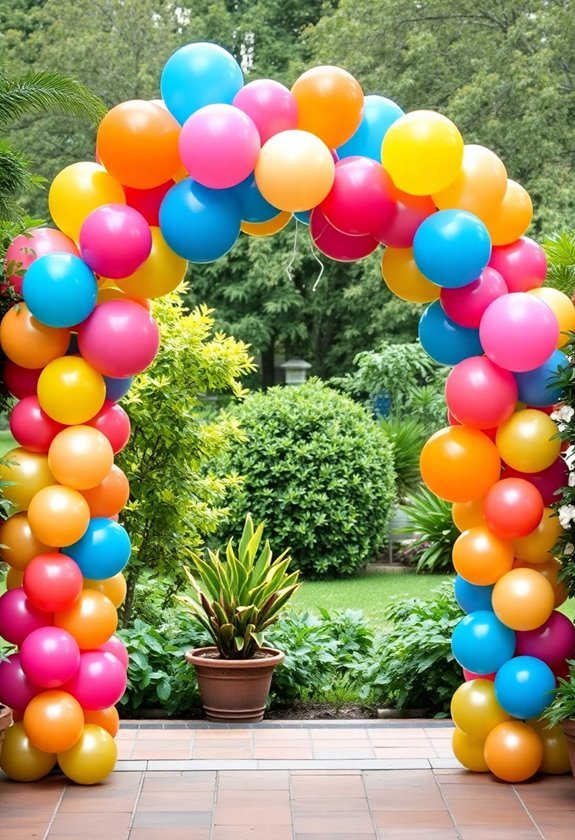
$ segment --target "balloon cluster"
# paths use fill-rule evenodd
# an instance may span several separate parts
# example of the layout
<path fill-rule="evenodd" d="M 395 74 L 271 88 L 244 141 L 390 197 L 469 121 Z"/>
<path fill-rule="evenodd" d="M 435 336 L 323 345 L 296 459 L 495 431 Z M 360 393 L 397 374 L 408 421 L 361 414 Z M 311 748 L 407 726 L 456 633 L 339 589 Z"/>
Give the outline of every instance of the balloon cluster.
<path fill-rule="evenodd" d="M 531 199 L 490 149 L 465 143 L 457 127 L 445 116 L 425 109 L 407 114 L 383 95 L 365 96 L 357 80 L 339 67 L 316 67 L 300 75 L 290 90 L 270 78 L 244 84 L 241 68 L 227 51 L 211 43 L 194 43 L 175 51 L 161 75 L 161 100 L 123 102 L 109 111 L 99 126 L 95 162 L 77 162 L 60 171 L 50 187 L 49 206 L 56 229 L 38 228 L 14 240 L 6 255 L 9 280 L 24 299 L 7 313 L 0 326 L 5 385 L 18 401 L 9 421 L 19 447 L 11 452 L 1 477 L 13 483 L 5 491 L 18 510 L 1 528 L 2 557 L 9 565 L 8 591 L 0 600 L 0 633 L 19 649 L 0 665 L 0 700 L 15 709 L 15 723 L 7 735 L 0 763 L 11 777 L 30 780 L 43 776 L 56 762 L 73 780 L 97 782 L 114 767 L 117 702 L 125 687 L 126 652 L 114 634 L 125 587 L 122 571 L 130 555 L 130 540 L 117 518 L 129 495 L 128 482 L 112 460 L 130 438 L 129 419 L 118 402 L 156 354 L 160 337 L 148 302 L 178 287 L 190 262 L 207 263 L 227 254 L 241 234 L 269 237 L 297 218 L 322 254 L 339 261 L 359 261 L 383 246 L 382 280 L 404 300 L 429 304 L 420 321 L 420 342 L 434 360 L 453 367 L 446 389 L 450 426 L 430 438 L 421 455 L 422 476 L 432 492 L 454 503 L 453 516 L 462 533 L 454 548 L 457 598 L 467 615 L 454 632 L 453 649 L 469 680 L 454 695 L 455 751 L 465 766 L 517 781 L 541 769 L 558 770 L 551 738 L 533 721 L 550 702 L 556 678 L 575 647 L 575 627 L 555 609 L 565 597 L 551 552 L 558 526 L 548 507 L 566 476 L 550 408 L 562 398 L 550 380 L 566 359 L 560 348 L 575 323 L 575 309 L 565 294 L 543 287 L 547 265 L 542 248 L 524 235 L 532 219 Z"/>

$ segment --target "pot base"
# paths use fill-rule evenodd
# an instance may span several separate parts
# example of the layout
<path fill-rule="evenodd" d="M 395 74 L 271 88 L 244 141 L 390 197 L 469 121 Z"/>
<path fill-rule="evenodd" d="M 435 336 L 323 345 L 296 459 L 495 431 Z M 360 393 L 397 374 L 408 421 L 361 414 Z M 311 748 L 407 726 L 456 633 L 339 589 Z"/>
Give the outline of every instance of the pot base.
<path fill-rule="evenodd" d="M 575 720 L 568 719 L 561 722 L 566 741 L 570 763 L 573 776 L 575 777 Z"/>

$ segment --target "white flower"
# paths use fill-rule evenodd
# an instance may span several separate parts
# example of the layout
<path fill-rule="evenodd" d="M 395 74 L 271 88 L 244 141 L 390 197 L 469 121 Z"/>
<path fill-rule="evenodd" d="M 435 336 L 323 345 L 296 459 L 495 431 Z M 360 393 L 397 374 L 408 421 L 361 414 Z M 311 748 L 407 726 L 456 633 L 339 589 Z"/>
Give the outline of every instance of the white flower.
<path fill-rule="evenodd" d="M 569 473 L 568 482 L 568 486 L 571 487 L 575 487 L 575 472 L 571 472 Z"/>
<path fill-rule="evenodd" d="M 561 524 L 562 528 L 567 529 L 570 523 L 575 517 L 575 505 L 565 505 L 560 507 L 558 512 L 560 524 Z"/>
<path fill-rule="evenodd" d="M 575 409 L 571 406 L 567 405 L 563 405 L 558 409 L 551 414 L 551 419 L 557 421 L 557 420 L 569 423 L 575 413 Z"/>
<path fill-rule="evenodd" d="M 568 543 L 564 548 L 563 554 L 567 555 L 572 555 L 575 550 L 575 545 L 572 543 Z"/>

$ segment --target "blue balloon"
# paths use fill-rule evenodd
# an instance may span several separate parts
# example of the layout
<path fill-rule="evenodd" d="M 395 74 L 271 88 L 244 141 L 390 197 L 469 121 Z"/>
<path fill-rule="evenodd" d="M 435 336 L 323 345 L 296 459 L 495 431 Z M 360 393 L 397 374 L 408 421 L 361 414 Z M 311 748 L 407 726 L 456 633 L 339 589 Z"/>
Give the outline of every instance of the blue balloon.
<path fill-rule="evenodd" d="M 453 366 L 469 357 L 484 354 L 479 337 L 479 330 L 466 328 L 457 324 L 447 317 L 439 301 L 435 301 L 427 307 L 420 319 L 418 332 L 421 344 L 430 357 L 440 364 Z"/>
<path fill-rule="evenodd" d="M 104 376 L 103 378 L 106 386 L 106 400 L 114 402 L 118 401 L 127 394 L 133 382 L 134 377 L 120 378 L 113 378 Z"/>
<path fill-rule="evenodd" d="M 243 86 L 244 82 L 243 75 L 240 67 L 232 55 L 220 46 L 212 43 L 200 42 L 186 45 L 175 51 L 166 63 L 162 71 L 160 84 L 162 97 L 168 109 L 182 126 L 190 115 L 206 105 L 219 103 L 232 104 L 234 97 Z"/>
<path fill-rule="evenodd" d="M 562 389 L 552 384 L 560 368 L 566 368 L 570 365 L 567 356 L 559 350 L 555 350 L 546 362 L 541 366 L 530 371 L 514 374 L 518 384 L 518 397 L 520 401 L 532 406 L 549 406 L 561 401 L 564 395 Z"/>
<path fill-rule="evenodd" d="M 31 313 L 38 321 L 51 327 L 61 328 L 74 326 L 85 320 L 96 306 L 98 288 L 95 276 L 83 260 L 73 254 L 63 253 L 51 253 L 34 260 L 26 272 L 23 282 L 23 298 Z"/>
<path fill-rule="evenodd" d="M 459 575 L 457 575 L 454 582 L 454 593 L 457 602 L 463 611 L 468 614 L 479 611 L 488 611 L 492 610 L 492 602 L 491 597 L 494 586 L 481 586 L 473 584 L 469 582 Z"/>
<path fill-rule="evenodd" d="M 490 674 L 498 671 L 500 667 L 512 657 L 515 651 L 516 639 L 514 631 L 502 623 L 492 611 L 480 610 L 465 616 L 456 626 L 452 636 L 452 649 L 454 657 L 462 667 L 477 674 Z"/>
<path fill-rule="evenodd" d="M 306 225 L 310 225 L 311 211 L 309 210 L 305 211 L 295 212 L 294 215 L 298 222 Z"/>
<path fill-rule="evenodd" d="M 385 97 L 377 95 L 367 95 L 364 101 L 364 110 L 362 120 L 354 135 L 344 144 L 336 150 L 340 159 L 357 155 L 372 158 L 381 164 L 381 151 L 383 139 L 390 126 L 398 119 L 404 115 L 404 111 L 393 101 Z"/>
<path fill-rule="evenodd" d="M 234 197 L 237 202 L 239 207 L 241 220 L 252 223 L 258 223 L 268 221 L 278 215 L 279 210 L 264 199 L 256 184 L 253 172 L 243 181 L 229 190 L 230 194 Z"/>
<path fill-rule="evenodd" d="M 239 235 L 241 219 L 239 205 L 228 190 L 216 190 L 204 187 L 188 177 L 173 186 L 164 197 L 160 208 L 159 219 L 162 235 L 171 249 L 180 256 L 193 262 L 204 263 L 213 261 L 225 255 L 234 245 Z"/>
<path fill-rule="evenodd" d="M 530 656 L 518 656 L 504 663 L 498 671 L 494 682 L 495 694 L 498 702 L 507 713 L 517 718 L 526 719 L 537 717 L 550 705 L 553 699 L 556 682 L 553 672 L 547 664 L 538 658 Z"/>
<path fill-rule="evenodd" d="M 76 562 L 85 578 L 101 580 L 114 576 L 123 570 L 127 564 L 131 553 L 131 545 L 129 536 L 123 526 L 111 519 L 101 517 L 91 518 L 87 531 L 81 539 L 70 546 L 63 548 L 62 552 L 70 557 Z"/>
<path fill-rule="evenodd" d="M 465 286 L 476 280 L 487 265 L 491 255 L 491 241 L 486 225 L 476 216 L 464 210 L 443 210 L 433 214 L 423 221 L 416 232 L 413 245 L 414 260 L 420 272 L 432 282 L 446 288 L 457 288 Z"/>

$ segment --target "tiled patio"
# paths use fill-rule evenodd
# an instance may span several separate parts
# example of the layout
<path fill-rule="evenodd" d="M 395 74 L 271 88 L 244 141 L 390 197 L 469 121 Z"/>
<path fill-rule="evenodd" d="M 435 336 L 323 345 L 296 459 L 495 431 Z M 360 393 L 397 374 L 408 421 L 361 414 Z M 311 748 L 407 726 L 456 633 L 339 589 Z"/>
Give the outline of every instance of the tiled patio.
<path fill-rule="evenodd" d="M 533 840 L 567 840 L 575 835 L 575 781 L 570 777 L 540 777 L 531 782 L 512 786 L 497 782 L 489 775 L 470 774 L 461 769 L 450 752 L 450 726 L 444 722 L 318 722 L 265 723 L 238 727 L 198 723 L 125 723 L 119 734 L 120 758 L 117 770 L 104 784 L 90 788 L 69 784 L 58 774 L 32 785 L 11 783 L 0 777 L 0 837 L 4 840 L 93 840 L 322 840 Z"/>

